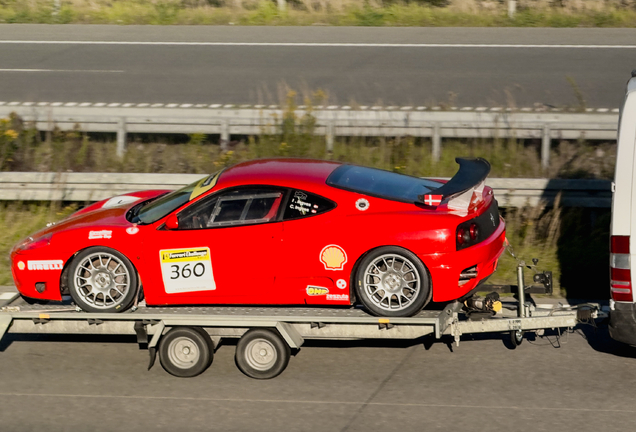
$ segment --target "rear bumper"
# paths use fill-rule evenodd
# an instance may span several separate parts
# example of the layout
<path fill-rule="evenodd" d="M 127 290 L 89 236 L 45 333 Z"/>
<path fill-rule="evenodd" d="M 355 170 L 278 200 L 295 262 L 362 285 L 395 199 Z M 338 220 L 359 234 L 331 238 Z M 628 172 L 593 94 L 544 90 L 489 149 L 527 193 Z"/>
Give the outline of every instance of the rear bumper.
<path fill-rule="evenodd" d="M 460 298 L 472 290 L 483 280 L 490 276 L 496 269 L 499 258 L 504 251 L 505 231 L 505 223 L 503 218 L 496 230 L 489 238 L 474 246 L 459 251 L 441 254 L 419 255 L 431 274 L 433 298 L 435 302 L 451 301 Z M 477 277 L 461 285 L 459 283 L 460 272 L 473 266 L 477 266 Z"/>
<path fill-rule="evenodd" d="M 611 310 L 609 316 L 610 316 L 609 331 L 611 337 L 616 340 L 636 347 L 636 303 L 624 302 L 616 302 L 613 310 Z"/>

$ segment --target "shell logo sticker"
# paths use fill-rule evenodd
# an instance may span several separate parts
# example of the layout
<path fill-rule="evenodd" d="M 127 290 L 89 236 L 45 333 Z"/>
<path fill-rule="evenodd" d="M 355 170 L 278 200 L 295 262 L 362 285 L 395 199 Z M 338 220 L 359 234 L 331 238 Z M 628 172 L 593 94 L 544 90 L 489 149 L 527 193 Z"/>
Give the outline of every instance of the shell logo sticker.
<path fill-rule="evenodd" d="M 24 262 L 22 261 L 18 261 L 17 266 L 19 270 L 24 270 L 25 268 L 26 267 Z"/>
<path fill-rule="evenodd" d="M 128 234 L 133 235 L 139 232 L 139 228 L 135 226 L 134 226 L 127 228 L 126 231 Z"/>
<path fill-rule="evenodd" d="M 320 260 L 323 264 L 326 270 L 332 270 L 334 271 L 343 270 L 344 265 L 347 261 L 347 257 L 346 253 L 343 248 L 337 245 L 332 244 L 324 247 L 321 251 L 319 256 Z"/>
<path fill-rule="evenodd" d="M 318 296 L 325 295 L 329 293 L 328 289 L 324 287 L 314 286 L 309 285 L 308 287 L 307 285 L 306 291 L 309 296 Z"/>

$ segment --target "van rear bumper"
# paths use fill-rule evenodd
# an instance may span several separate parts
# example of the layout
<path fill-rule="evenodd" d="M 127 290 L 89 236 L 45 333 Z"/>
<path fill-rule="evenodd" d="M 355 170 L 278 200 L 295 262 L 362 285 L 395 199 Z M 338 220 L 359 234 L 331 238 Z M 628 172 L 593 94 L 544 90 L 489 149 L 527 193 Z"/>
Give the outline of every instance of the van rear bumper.
<path fill-rule="evenodd" d="M 609 331 L 611 337 L 616 340 L 636 347 L 636 303 L 626 302 L 616 302 L 613 310 L 611 310 L 609 316 L 610 316 Z"/>

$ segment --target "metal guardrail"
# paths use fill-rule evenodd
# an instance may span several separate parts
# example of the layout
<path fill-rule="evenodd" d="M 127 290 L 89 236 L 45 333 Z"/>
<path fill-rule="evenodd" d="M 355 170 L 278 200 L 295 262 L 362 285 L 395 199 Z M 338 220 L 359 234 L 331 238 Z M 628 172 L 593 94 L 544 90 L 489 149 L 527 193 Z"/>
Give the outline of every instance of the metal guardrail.
<path fill-rule="evenodd" d="M 0 177 L 0 200 L 30 201 L 35 200 L 41 201 L 54 200 L 87 202 L 100 200 L 124 193 L 147 189 L 175 189 L 204 177 L 200 174 L 194 174 L 78 173 L 44 173 L 22 172 L 1 172 Z M 567 206 L 608 208 L 611 204 L 611 181 L 607 180 L 526 179 L 522 178 L 489 178 L 486 183 L 493 188 L 498 201 L 501 207 L 522 207 L 528 205 L 533 206 L 543 201 L 551 205 L 560 194 L 560 205 Z"/>
<path fill-rule="evenodd" d="M 543 167 L 549 166 L 551 139 L 615 140 L 619 111 L 602 109 L 579 113 L 556 110 L 533 111 L 529 109 L 513 110 L 497 108 L 454 108 L 444 111 L 437 107 L 378 107 L 320 106 L 310 110 L 300 106 L 294 113 L 298 119 L 309 113 L 316 119 L 315 133 L 326 136 L 327 151 L 332 151 L 335 136 L 403 136 L 430 137 L 432 141 L 432 158 L 439 161 L 442 148 L 442 138 L 491 138 L 495 137 L 534 138 L 542 140 L 541 157 Z M 284 113 L 279 106 L 166 104 L 42 103 L 0 102 L 0 116 L 5 117 L 14 112 L 27 122 L 33 122 L 39 130 L 51 130 L 55 127 L 65 130 L 78 129 L 90 132 L 117 132 L 118 154 L 124 155 L 127 133 L 193 133 L 220 134 L 222 144 L 228 142 L 232 134 L 239 135 L 273 134 L 278 132 Z"/>

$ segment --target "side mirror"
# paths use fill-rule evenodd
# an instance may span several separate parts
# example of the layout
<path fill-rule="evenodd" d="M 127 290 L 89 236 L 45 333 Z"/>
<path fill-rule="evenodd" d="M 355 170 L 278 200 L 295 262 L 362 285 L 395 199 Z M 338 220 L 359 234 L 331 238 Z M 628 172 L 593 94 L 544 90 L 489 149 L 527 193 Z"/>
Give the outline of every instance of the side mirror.
<path fill-rule="evenodd" d="M 167 229 L 171 230 L 175 230 L 179 228 L 179 224 L 178 217 L 175 215 L 171 215 L 166 221 L 165 225 Z"/>

